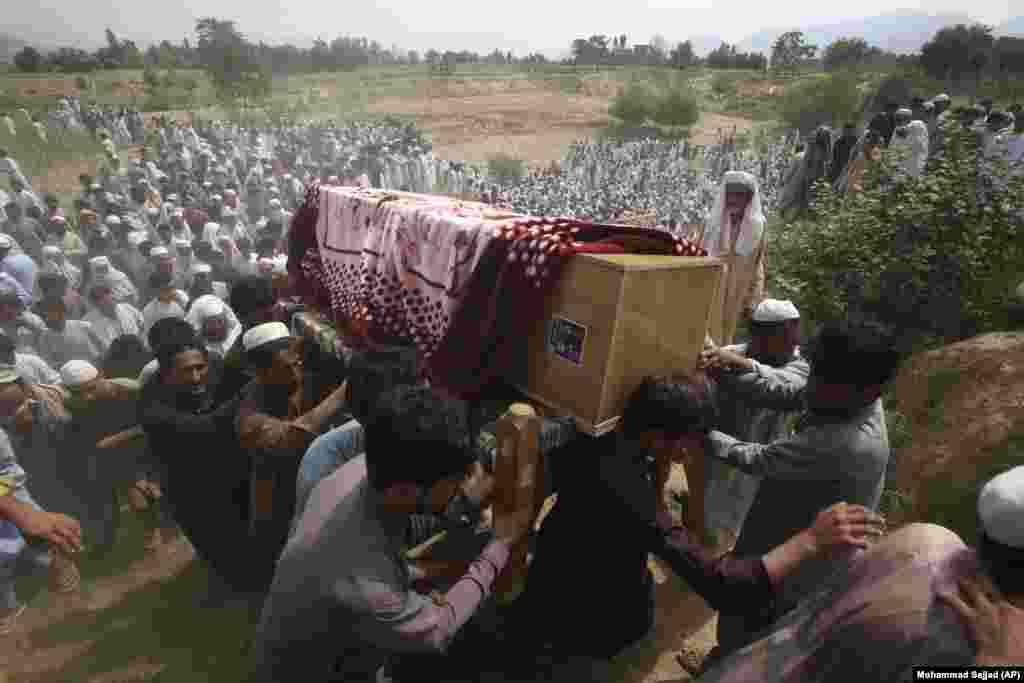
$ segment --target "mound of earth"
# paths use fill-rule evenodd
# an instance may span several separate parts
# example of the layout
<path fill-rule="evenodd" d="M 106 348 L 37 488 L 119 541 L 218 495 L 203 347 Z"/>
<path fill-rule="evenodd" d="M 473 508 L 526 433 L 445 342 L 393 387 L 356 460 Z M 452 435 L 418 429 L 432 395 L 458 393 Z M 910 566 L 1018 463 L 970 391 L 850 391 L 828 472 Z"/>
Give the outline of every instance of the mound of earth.
<path fill-rule="evenodd" d="M 905 364 L 894 383 L 894 400 L 887 408 L 901 413 L 907 418 L 909 443 L 898 450 L 889 473 L 889 487 L 908 494 L 911 500 L 907 515 L 913 520 L 943 522 L 952 525 L 962 524 L 961 535 L 973 535 L 972 510 L 978 487 L 995 474 L 1017 464 L 1024 464 L 1024 404 L 1024 332 L 986 334 L 915 356 Z"/>
<path fill-rule="evenodd" d="M 780 96 L 784 93 L 785 87 L 784 82 L 780 81 L 741 80 L 736 83 L 736 91 L 738 95 L 745 97 L 775 97 Z"/>
<path fill-rule="evenodd" d="M 111 84 L 111 91 L 113 95 L 120 97 L 128 96 L 131 97 L 141 96 L 145 94 L 145 82 L 136 80 L 130 80 L 126 81 L 113 81 Z"/>
<path fill-rule="evenodd" d="M 74 78 L 62 77 L 42 77 L 38 78 L 19 78 L 14 80 L 15 91 L 17 96 L 22 97 L 39 96 L 44 97 L 77 96 L 79 92 Z"/>

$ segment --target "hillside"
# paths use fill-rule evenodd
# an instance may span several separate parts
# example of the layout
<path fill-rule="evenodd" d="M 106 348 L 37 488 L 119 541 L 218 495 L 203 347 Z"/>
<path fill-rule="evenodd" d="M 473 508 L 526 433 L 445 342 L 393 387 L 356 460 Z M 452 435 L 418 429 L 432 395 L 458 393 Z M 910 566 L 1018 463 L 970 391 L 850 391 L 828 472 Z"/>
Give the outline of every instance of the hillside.
<path fill-rule="evenodd" d="M 24 41 L 12 36 L 0 34 L 0 63 L 8 63 L 12 61 L 15 54 L 17 53 L 28 44 Z"/>
<path fill-rule="evenodd" d="M 976 21 L 964 13 L 932 15 L 918 12 L 896 12 L 872 17 L 845 21 L 833 24 L 799 27 L 787 27 L 760 31 L 741 42 L 739 50 L 769 53 L 776 38 L 789 30 L 802 30 L 810 43 L 815 44 L 821 49 L 840 37 L 861 37 L 870 44 L 886 50 L 903 53 L 915 52 L 941 28 L 958 24 L 972 24 Z"/>

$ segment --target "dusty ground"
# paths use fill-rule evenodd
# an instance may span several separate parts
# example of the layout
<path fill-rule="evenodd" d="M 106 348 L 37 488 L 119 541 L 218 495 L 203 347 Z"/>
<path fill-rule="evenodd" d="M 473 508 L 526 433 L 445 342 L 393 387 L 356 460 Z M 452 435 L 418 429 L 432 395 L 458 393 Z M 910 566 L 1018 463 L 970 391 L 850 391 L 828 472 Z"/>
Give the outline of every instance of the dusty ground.
<path fill-rule="evenodd" d="M 418 126 L 427 132 L 439 157 L 481 163 L 496 154 L 506 154 L 525 160 L 533 167 L 544 166 L 560 160 L 573 142 L 590 139 L 608 122 L 607 112 L 610 98 L 615 93 L 609 84 L 609 95 L 568 94 L 536 87 L 528 81 L 510 83 L 503 91 L 468 95 L 375 98 L 367 106 L 372 113 L 389 113 L 413 116 Z M 719 131 L 746 132 L 755 125 L 750 119 L 705 112 L 692 132 L 691 140 L 697 144 L 712 144 L 718 141 Z M 428 81 L 423 87 L 429 91 L 432 86 Z"/>
<path fill-rule="evenodd" d="M 784 93 L 785 87 L 785 82 L 781 81 L 764 81 L 753 80 L 749 81 L 737 81 L 736 86 L 737 94 L 744 97 L 763 97 L 767 96 L 776 97 L 780 96 Z"/>
<path fill-rule="evenodd" d="M 45 96 L 72 96 L 80 94 L 74 78 L 58 76 L 59 77 L 17 78 L 11 81 L 16 95 L 20 97 Z"/>

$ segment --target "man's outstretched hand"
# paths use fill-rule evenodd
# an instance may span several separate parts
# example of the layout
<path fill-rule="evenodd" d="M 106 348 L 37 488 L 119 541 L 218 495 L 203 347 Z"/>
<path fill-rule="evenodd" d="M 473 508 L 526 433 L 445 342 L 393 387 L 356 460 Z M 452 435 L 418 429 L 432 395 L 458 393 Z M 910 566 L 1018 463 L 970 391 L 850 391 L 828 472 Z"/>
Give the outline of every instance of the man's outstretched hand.
<path fill-rule="evenodd" d="M 824 554 L 845 546 L 868 548 L 871 542 L 881 537 L 885 530 L 885 519 L 880 515 L 862 506 L 839 502 L 820 512 L 811 528 L 811 536 L 818 552 Z"/>
<path fill-rule="evenodd" d="M 1002 596 L 989 577 L 981 573 L 959 580 L 959 593 L 943 592 L 938 596 L 956 611 L 965 623 L 976 646 L 976 664 L 984 666 L 1018 666 L 1024 664 L 1024 611 L 1009 602 Z"/>
<path fill-rule="evenodd" d="M 27 516 L 22 526 L 22 530 L 26 535 L 47 540 L 68 555 L 73 556 L 82 550 L 82 530 L 79 522 L 75 519 L 63 514 L 42 511 L 38 510 Z"/>

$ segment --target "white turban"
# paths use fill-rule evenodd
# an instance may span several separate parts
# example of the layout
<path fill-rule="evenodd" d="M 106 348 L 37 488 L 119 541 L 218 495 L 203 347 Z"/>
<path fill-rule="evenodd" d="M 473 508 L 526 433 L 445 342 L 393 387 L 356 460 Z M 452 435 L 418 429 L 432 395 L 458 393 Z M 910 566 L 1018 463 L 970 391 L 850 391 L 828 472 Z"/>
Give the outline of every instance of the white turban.
<path fill-rule="evenodd" d="M 99 372 L 95 366 L 88 362 L 83 360 L 71 360 L 64 364 L 60 370 L 61 383 L 66 387 L 72 387 L 79 386 L 95 379 L 99 376 Z"/>
<path fill-rule="evenodd" d="M 729 246 L 727 242 L 730 225 L 726 210 L 726 189 L 728 185 L 742 185 L 754 193 L 744 213 L 739 236 L 736 245 L 736 254 L 743 256 L 748 256 L 753 253 L 763 238 L 766 220 L 762 210 L 758 183 L 754 176 L 746 172 L 730 171 L 725 173 L 711 212 L 707 220 L 702 245 L 708 251 L 710 256 L 718 256 L 728 252 Z"/>

